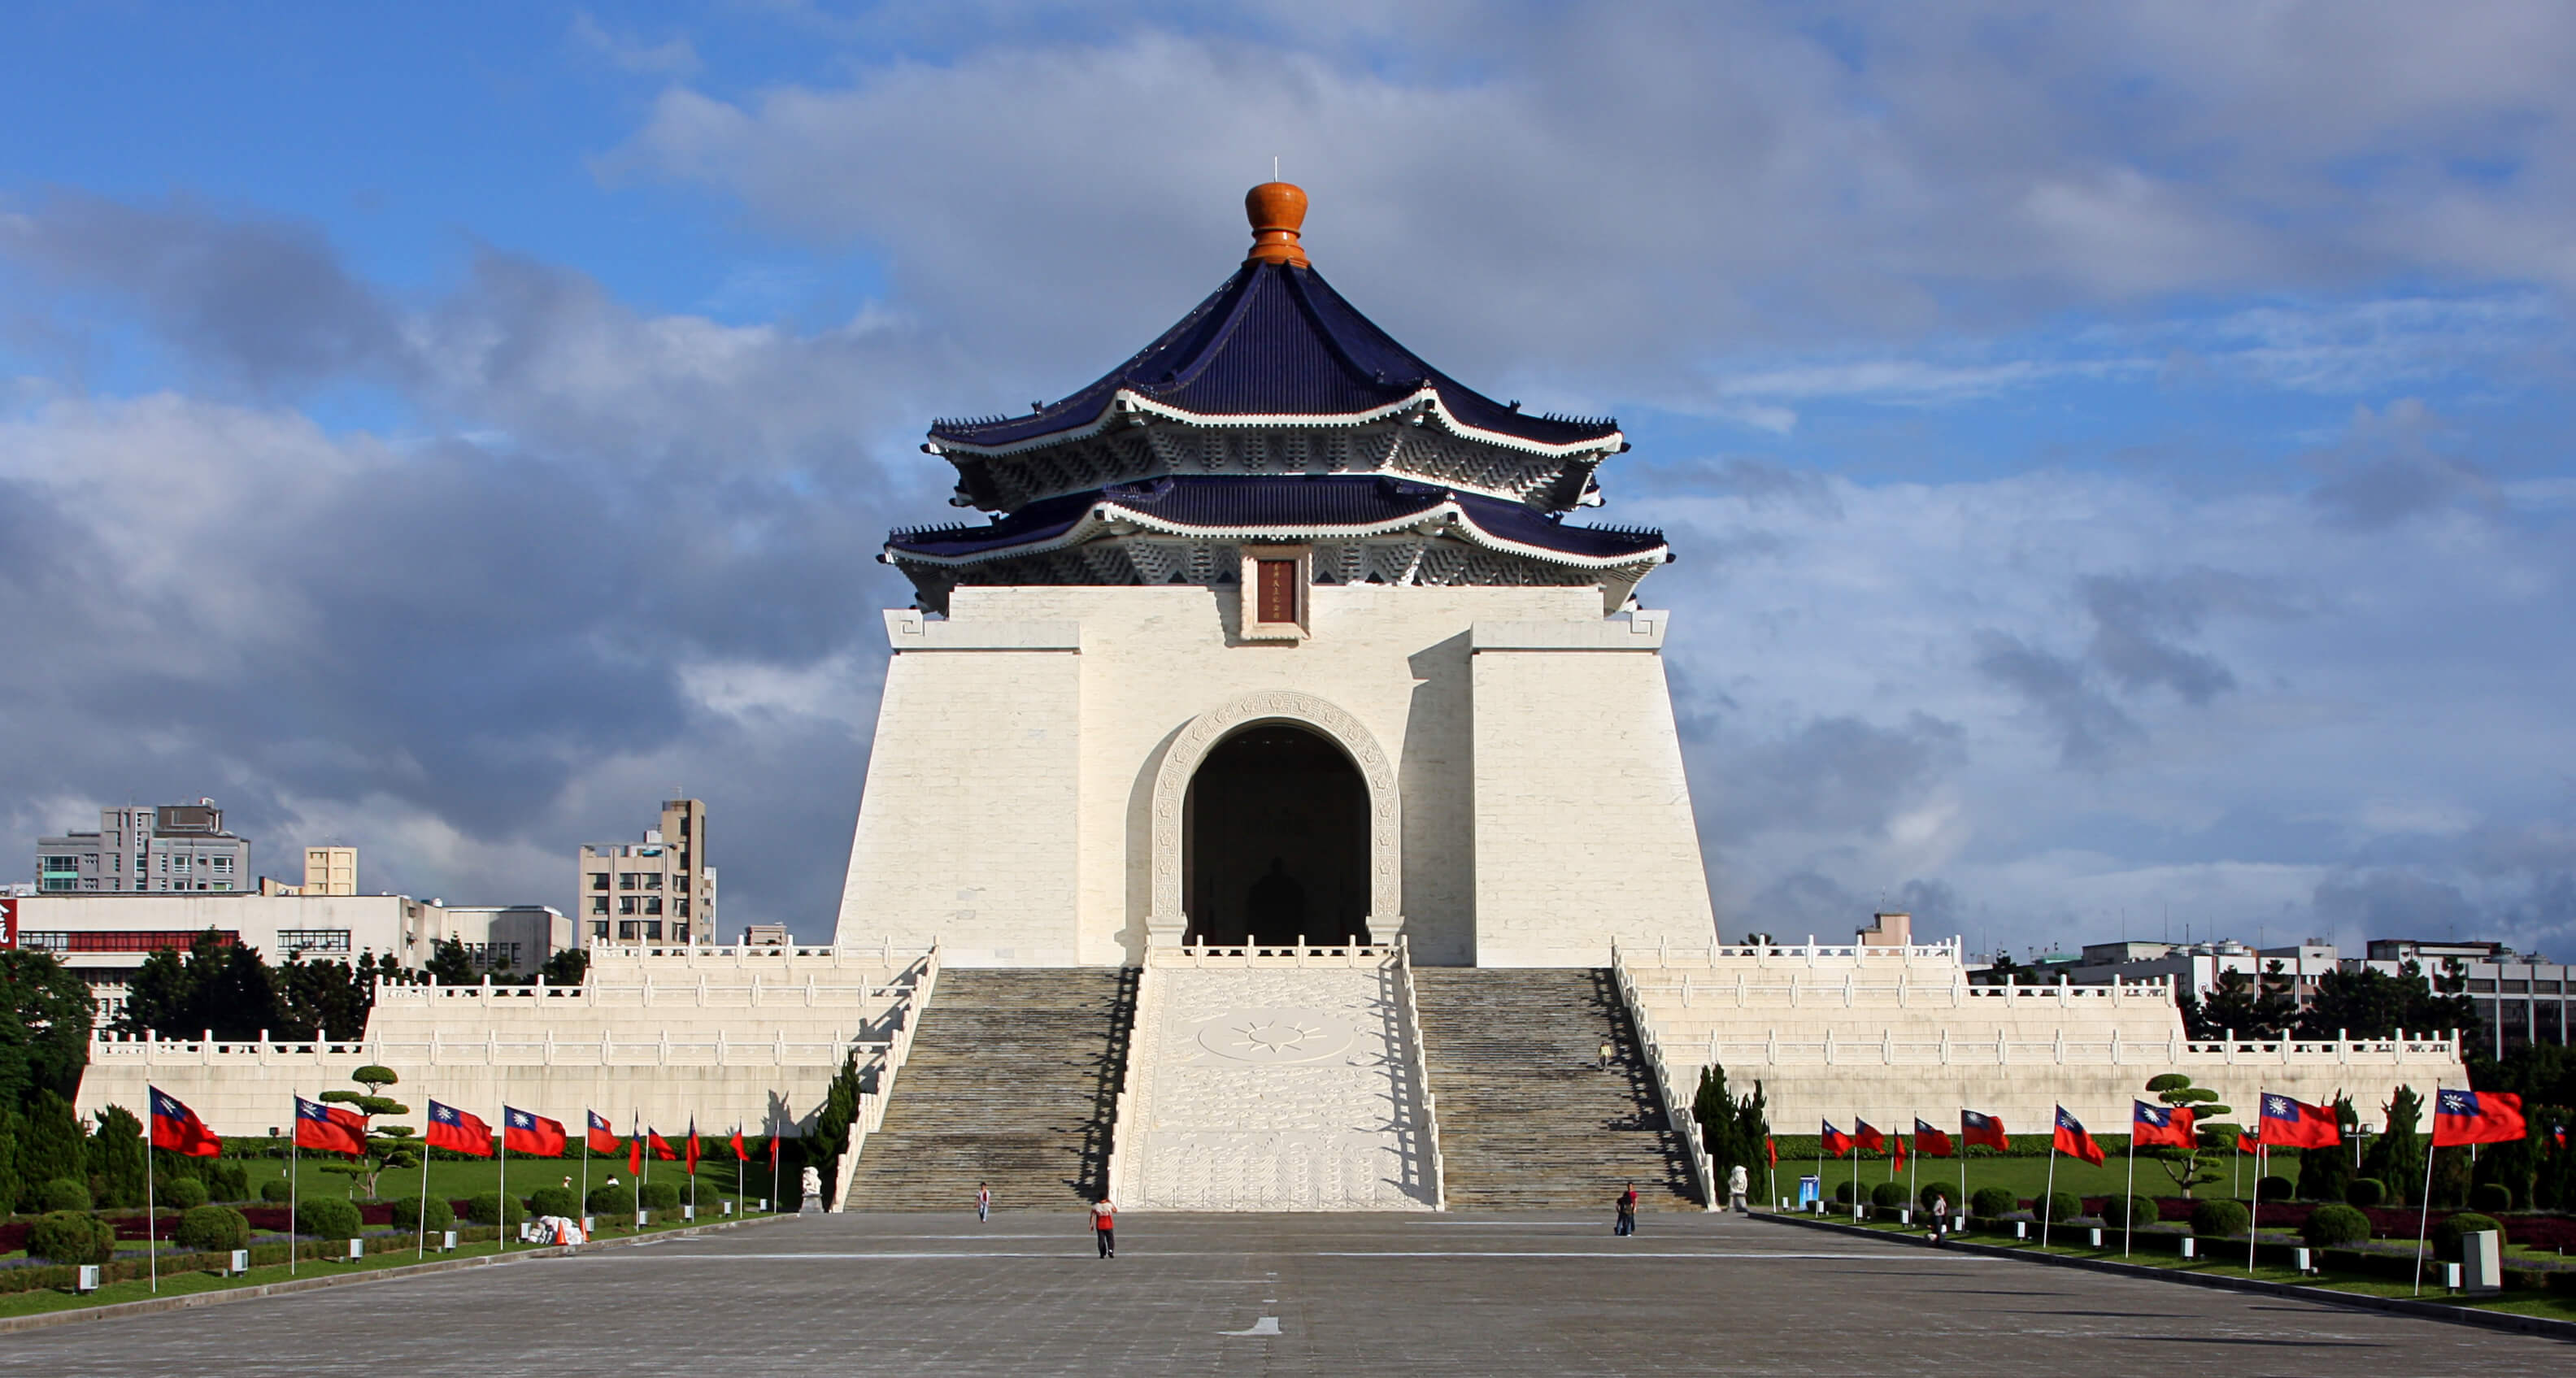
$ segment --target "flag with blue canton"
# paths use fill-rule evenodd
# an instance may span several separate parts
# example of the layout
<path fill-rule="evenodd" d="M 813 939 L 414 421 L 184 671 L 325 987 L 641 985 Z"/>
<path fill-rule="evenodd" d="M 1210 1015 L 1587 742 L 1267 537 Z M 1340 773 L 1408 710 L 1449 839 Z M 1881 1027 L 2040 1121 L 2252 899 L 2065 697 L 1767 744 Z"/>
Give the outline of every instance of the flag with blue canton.
<path fill-rule="evenodd" d="M 218 1156 L 221 1149 L 221 1139 L 214 1135 L 188 1106 L 156 1088 L 147 1088 L 151 1117 L 149 1137 L 152 1147 L 191 1156 Z"/>
<path fill-rule="evenodd" d="M 562 1123 L 526 1111 L 504 1106 L 504 1145 L 508 1151 L 530 1156 L 559 1157 L 565 1150 L 567 1137 Z"/>
<path fill-rule="evenodd" d="M 2186 1107 L 2170 1107 L 2133 1101 L 2132 1143 L 2136 1146 L 2162 1145 L 2189 1149 L 2193 1144 L 2194 1112 Z"/>
<path fill-rule="evenodd" d="M 2105 1153 L 2094 1141 L 2081 1123 L 2061 1106 L 2055 1108 L 2053 1150 L 2079 1157 L 2097 1167 L 2105 1162 Z"/>
<path fill-rule="evenodd" d="M 2520 1096 L 2501 1092 L 2478 1092 L 2462 1089 L 2437 1090 L 2433 1139 L 2436 1147 L 2519 1141 L 2528 1133 Z"/>
<path fill-rule="evenodd" d="M 423 1138 L 431 1146 L 479 1157 L 490 1157 L 493 1152 L 491 1127 L 478 1117 L 432 1099 L 428 1104 L 428 1125 Z"/>
<path fill-rule="evenodd" d="M 2341 1143 L 2340 1128 L 2333 1110 L 2299 1101 L 2284 1095 L 2265 1093 L 2261 1098 L 2261 1112 L 2257 1140 L 2259 1146 L 2311 1148 L 2336 1146 Z"/>

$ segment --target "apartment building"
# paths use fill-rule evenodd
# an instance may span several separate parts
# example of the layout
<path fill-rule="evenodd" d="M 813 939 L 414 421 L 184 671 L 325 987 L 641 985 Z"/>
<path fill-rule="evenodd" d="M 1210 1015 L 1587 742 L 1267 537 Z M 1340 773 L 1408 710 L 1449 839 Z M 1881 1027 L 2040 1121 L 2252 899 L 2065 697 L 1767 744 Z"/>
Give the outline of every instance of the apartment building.
<path fill-rule="evenodd" d="M 41 837 L 37 844 L 36 889 L 39 894 L 104 893 L 224 893 L 256 888 L 250 870 L 250 843 L 224 829 L 222 810 L 209 798 L 190 803 L 149 807 L 131 806 L 101 809 L 99 830 Z"/>
<path fill-rule="evenodd" d="M 576 918 L 584 946 L 599 944 L 713 944 L 716 940 L 718 872 L 708 863 L 707 813 L 703 800 L 679 799 L 663 801 L 660 827 L 645 831 L 639 843 L 583 845 L 578 853 Z"/>

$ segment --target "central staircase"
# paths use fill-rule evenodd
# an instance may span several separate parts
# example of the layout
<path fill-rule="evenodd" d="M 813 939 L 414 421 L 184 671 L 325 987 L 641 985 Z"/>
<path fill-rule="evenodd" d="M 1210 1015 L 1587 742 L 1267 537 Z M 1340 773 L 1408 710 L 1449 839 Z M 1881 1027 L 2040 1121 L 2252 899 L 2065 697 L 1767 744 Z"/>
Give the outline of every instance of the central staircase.
<path fill-rule="evenodd" d="M 1610 969 L 1560 969 L 1415 967 L 1413 973 L 1431 1092 L 1436 1095 L 1448 1207 L 1453 1210 L 1598 1210 L 1606 1218 L 1624 1184 L 1634 1181 L 1642 1209 L 1698 1209 L 1683 1140 L 1669 1128 Z M 1600 1071 L 1597 1052 L 1606 1039 L 1617 1051 L 1610 1071 Z"/>
<path fill-rule="evenodd" d="M 1137 976 L 1133 969 L 943 969 L 886 1108 L 882 1128 L 866 1137 L 845 1208 L 856 1211 L 958 1211 L 971 1209 L 978 1182 L 990 1185 L 996 1210 L 1076 1210 L 1104 1189 L 1114 1106 L 1125 1063 Z"/>

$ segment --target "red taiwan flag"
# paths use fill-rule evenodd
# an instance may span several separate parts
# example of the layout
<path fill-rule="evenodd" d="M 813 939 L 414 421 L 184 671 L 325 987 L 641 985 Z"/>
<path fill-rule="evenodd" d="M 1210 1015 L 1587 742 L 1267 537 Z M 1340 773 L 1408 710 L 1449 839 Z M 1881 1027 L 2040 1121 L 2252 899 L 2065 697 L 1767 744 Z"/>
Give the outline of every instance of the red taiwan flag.
<path fill-rule="evenodd" d="M 2080 1158 L 2096 1166 L 2104 1165 L 2105 1155 L 2080 1122 L 2062 1107 L 2056 1107 L 2053 1146 L 2055 1150 Z"/>
<path fill-rule="evenodd" d="M 2520 1141 L 2528 1134 L 2520 1096 L 2509 1093 L 2438 1089 L 2433 1124 L 2433 1143 L 2437 1147 Z"/>
<path fill-rule="evenodd" d="M 147 1087 L 151 1116 L 149 1136 L 151 1146 L 189 1156 L 219 1156 L 222 1141 L 207 1128 L 191 1108 L 157 1089 Z"/>
<path fill-rule="evenodd" d="M 1766 1152 L 1767 1162 L 1769 1166 L 1776 1168 L 1778 1160 L 1775 1137 L 1766 1135 Z"/>
<path fill-rule="evenodd" d="M 490 1157 L 493 1152 L 491 1128 L 478 1117 L 431 1099 L 428 1103 L 428 1124 L 423 1138 L 430 1146 L 481 1157 Z"/>
<path fill-rule="evenodd" d="M 1918 1155 L 1940 1158 L 1948 1158 L 1954 1155 L 1954 1145 L 1950 1135 L 1931 1126 L 1918 1117 L 1915 1122 L 1913 1133 L 1913 1149 Z"/>
<path fill-rule="evenodd" d="M 1893 1170 L 1903 1170 L 1906 1156 L 1905 1139 L 1902 1134 L 1889 1136 L 1891 1166 Z"/>
<path fill-rule="evenodd" d="M 1885 1135 L 1865 1121 L 1856 1119 L 1856 1130 L 1854 1140 L 1859 1146 L 1874 1151 L 1885 1152 Z"/>
<path fill-rule="evenodd" d="M 1824 1150 L 1831 1156 L 1839 1158 L 1850 1152 L 1854 1145 L 1852 1138 L 1832 1125 L 1829 1121 L 1823 1121 L 1822 1126 L 1821 1142 Z"/>
<path fill-rule="evenodd" d="M 677 1161 L 678 1155 L 670 1144 L 656 1132 L 648 1129 L 647 1136 L 650 1149 L 659 1161 Z"/>
<path fill-rule="evenodd" d="M 510 1151 L 538 1157 L 561 1157 L 569 1141 L 564 1126 L 559 1122 L 505 1106 L 504 1111 L 504 1147 Z"/>
<path fill-rule="evenodd" d="M 2236 1136 L 2236 1148 L 2239 1154 L 2253 1154 L 2259 1152 L 2260 1146 L 2256 1140 L 2248 1136 L 2240 1129 Z"/>
<path fill-rule="evenodd" d="M 687 1136 L 685 1154 L 686 1170 L 688 1174 L 694 1175 L 701 1155 L 700 1142 L 692 1119 Z"/>
<path fill-rule="evenodd" d="M 595 1112 L 586 1112 L 586 1147 L 593 1153 L 612 1154 L 618 1151 L 621 1145 L 609 1123 Z"/>
<path fill-rule="evenodd" d="M 2261 1098 L 2261 1115 L 2257 1142 L 2262 1146 L 2312 1148 L 2339 1145 L 2341 1137 L 2335 1114 L 2330 1109 L 2301 1102 L 2286 1096 L 2266 1093 Z"/>
<path fill-rule="evenodd" d="M 300 1149 L 363 1155 L 366 1151 L 364 1121 L 358 1117 L 297 1096 L 294 1100 L 295 1108 L 294 1145 Z"/>
<path fill-rule="evenodd" d="M 1965 1146 L 1986 1146 L 1999 1152 L 2008 1151 L 2009 1141 L 2001 1118 L 1963 1109 L 1961 1113 L 1961 1139 Z"/>
<path fill-rule="evenodd" d="M 643 1164 L 644 1143 L 641 1138 L 630 1138 L 627 1143 L 628 1159 L 630 1176 L 640 1176 Z"/>
<path fill-rule="evenodd" d="M 2142 1102 L 2133 1101 L 2132 1143 L 2136 1146 L 2162 1145 L 2188 1149 L 2193 1146 L 2194 1112 L 2187 1107 L 2152 1106 Z"/>
<path fill-rule="evenodd" d="M 748 1162 L 748 1155 L 742 1133 L 738 1127 L 732 1132 L 729 1143 L 732 1153 L 738 1162 Z"/>
<path fill-rule="evenodd" d="M 780 1137 L 774 1134 L 769 1137 L 768 1146 L 768 1160 L 774 1171 L 778 1168 L 780 1160 Z"/>

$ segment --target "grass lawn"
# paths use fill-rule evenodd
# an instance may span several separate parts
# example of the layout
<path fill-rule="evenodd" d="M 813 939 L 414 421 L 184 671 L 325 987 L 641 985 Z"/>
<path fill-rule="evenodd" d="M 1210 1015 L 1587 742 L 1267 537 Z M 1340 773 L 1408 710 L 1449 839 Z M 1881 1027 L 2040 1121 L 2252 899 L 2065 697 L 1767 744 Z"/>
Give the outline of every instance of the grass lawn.
<path fill-rule="evenodd" d="M 428 1190 L 432 1195 L 455 1201 L 499 1190 L 504 1166 L 498 1158 L 488 1161 L 451 1161 L 435 1158 L 428 1166 Z M 508 1189 L 522 1200 L 539 1187 L 560 1186 L 568 1177 L 577 1191 L 584 1183 L 584 1160 L 577 1154 L 561 1159 L 537 1159 L 513 1155 L 506 1163 Z M 697 1176 L 697 1199 L 702 1215 L 715 1216 L 723 1199 L 734 1194 L 736 1162 L 728 1155 L 701 1159 Z M 312 1154 L 299 1159 L 300 1194 L 350 1198 L 356 1178 L 323 1170 L 327 1159 Z M 420 1168 L 387 1170 L 377 1181 L 380 1198 L 415 1197 L 421 1189 Z M 282 1159 L 245 1159 L 254 1195 L 267 1182 L 288 1180 L 288 1163 Z M 587 1183 L 595 1189 L 613 1176 L 630 1183 L 625 1159 L 594 1156 L 587 1165 Z M 772 1193 L 766 1162 L 755 1160 L 744 1174 L 744 1209 Z M 647 1181 L 676 1183 L 686 1204 L 690 1179 L 679 1162 L 647 1162 Z M 792 1170 L 782 1170 L 780 1188 L 792 1194 L 797 1183 Z"/>
<path fill-rule="evenodd" d="M 2123 1258 L 2117 1230 L 2105 1230 L 2106 1249 L 2052 1242 L 2044 1251 L 2036 1241 L 2018 1245 L 2008 1237 L 1980 1234 L 1960 1236 L 1966 1242 L 2014 1248 L 2034 1253 L 2102 1259 L 2173 1271 L 2203 1273 L 2297 1285 L 2322 1287 L 2372 1296 L 2417 1298 L 2426 1301 L 2560 1320 L 2576 1321 L 2576 1295 L 2512 1292 L 2475 1300 L 2443 1293 L 2439 1284 L 2439 1268 L 2427 1264 L 2428 1285 L 2419 1296 L 2411 1282 L 2377 1276 L 2330 1271 L 2322 1275 L 2302 1276 L 2285 1267 L 2260 1263 L 2249 1273 L 2245 1265 L 2244 1242 L 2212 1241 L 2207 1258 L 2187 1261 L 2165 1250 L 2162 1240 L 2153 1250 L 2140 1249 Z M 1919 1236 L 1918 1228 L 1864 1221 L 1861 1228 Z"/>
<path fill-rule="evenodd" d="M 1966 1186 L 1971 1191 L 1991 1186 L 2007 1187 L 2023 1199 L 2037 1199 L 2046 1187 L 2051 1160 L 2044 1157 L 1982 1157 L 1966 1160 Z M 2127 1181 L 2127 1160 L 2114 1154 L 2099 1168 L 2065 1155 L 2056 1159 L 2056 1189 L 2084 1196 L 2120 1195 Z M 1936 1181 L 1960 1182 L 1961 1159 L 1909 1159 L 1909 1172 L 1896 1172 L 1894 1180 L 1919 1186 Z M 2180 1194 L 2162 1163 L 2143 1158 L 2136 1163 L 2135 1192 L 2149 1197 L 2168 1197 Z M 1771 1195 L 1795 1197 L 1798 1177 L 1818 1172 L 1814 1159 L 1782 1159 L 1776 1170 L 1777 1189 Z M 2200 1189 L 2198 1195 L 2244 1198 L 2254 1183 L 2253 1159 L 2247 1155 L 2233 1192 L 2227 1177 Z M 1822 1170 L 1822 1190 L 1829 1201 L 1838 1184 L 1852 1180 L 1853 1161 L 1827 1159 Z M 1891 1178 L 1888 1162 L 1866 1159 L 1858 1164 L 1858 1179 L 1864 1193 Z M 2235 1154 L 2215 1159 L 2224 1172 Z"/>

